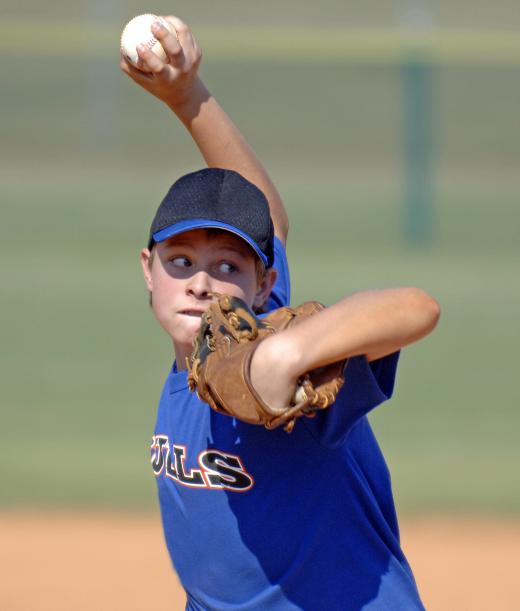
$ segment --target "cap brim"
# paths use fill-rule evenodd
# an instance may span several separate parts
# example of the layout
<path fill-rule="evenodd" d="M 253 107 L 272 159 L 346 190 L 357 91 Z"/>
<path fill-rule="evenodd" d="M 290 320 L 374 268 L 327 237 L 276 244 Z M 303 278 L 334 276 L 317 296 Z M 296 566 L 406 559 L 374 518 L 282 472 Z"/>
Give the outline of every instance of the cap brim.
<path fill-rule="evenodd" d="M 268 262 L 268 258 L 262 251 L 256 242 L 248 235 L 231 225 L 218 221 L 210 219 L 192 219 L 179 222 L 162 229 L 152 235 L 153 241 L 159 243 L 177 235 L 196 229 L 220 229 L 229 232 L 242 238 L 254 251 L 267 268 Z"/>

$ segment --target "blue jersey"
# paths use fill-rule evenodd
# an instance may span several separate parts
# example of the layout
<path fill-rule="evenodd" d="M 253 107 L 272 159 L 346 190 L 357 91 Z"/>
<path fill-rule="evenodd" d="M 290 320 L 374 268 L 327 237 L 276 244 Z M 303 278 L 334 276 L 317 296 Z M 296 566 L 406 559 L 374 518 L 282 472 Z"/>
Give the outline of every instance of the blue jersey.
<path fill-rule="evenodd" d="M 166 543 L 175 568 L 187 594 L 187 609 L 224 611 L 293 610 L 302 609 L 311 611 L 406 610 L 423 609 L 411 571 L 401 549 L 388 469 L 365 415 L 392 394 L 398 355 L 394 354 L 369 364 L 364 356 L 350 359 L 345 371 L 346 381 L 334 405 L 312 418 L 299 418 L 291 435 L 280 429 L 270 431 L 215 412 L 188 390 L 186 371 L 178 372 L 174 365 L 162 393 L 152 447 L 152 465 L 157 481 Z M 275 251 L 279 277 L 271 306 L 278 307 L 289 302 L 289 280 L 283 247 L 277 241 Z"/>

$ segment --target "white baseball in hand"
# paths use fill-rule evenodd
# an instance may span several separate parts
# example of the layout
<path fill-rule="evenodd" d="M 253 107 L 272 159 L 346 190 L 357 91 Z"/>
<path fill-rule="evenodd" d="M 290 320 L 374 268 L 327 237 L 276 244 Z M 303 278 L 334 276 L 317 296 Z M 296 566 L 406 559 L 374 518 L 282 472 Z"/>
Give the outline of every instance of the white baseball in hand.
<path fill-rule="evenodd" d="M 143 66 L 136 49 L 137 45 L 143 44 L 161 59 L 167 62 L 167 56 L 160 42 L 154 36 L 151 30 L 151 25 L 155 22 L 159 22 L 171 32 L 173 32 L 172 26 L 162 17 L 152 14 L 144 14 L 135 17 L 127 23 L 122 33 L 121 40 L 121 50 L 126 60 L 136 67 L 142 70 Z"/>

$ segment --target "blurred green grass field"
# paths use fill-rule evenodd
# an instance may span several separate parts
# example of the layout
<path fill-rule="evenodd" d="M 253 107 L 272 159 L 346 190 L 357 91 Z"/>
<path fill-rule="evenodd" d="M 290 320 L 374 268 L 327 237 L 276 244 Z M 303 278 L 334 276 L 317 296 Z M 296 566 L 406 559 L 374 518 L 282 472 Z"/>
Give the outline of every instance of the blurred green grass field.
<path fill-rule="evenodd" d="M 520 89 L 517 67 L 440 66 L 435 69 L 435 150 L 436 202 L 433 243 L 419 247 L 408 246 L 403 237 L 403 180 L 401 78 L 398 66 L 345 64 L 313 66 L 287 62 L 216 62 L 205 58 L 203 77 L 266 163 L 286 202 L 292 223 L 289 252 L 293 283 L 293 304 L 312 297 L 331 303 L 352 291 L 371 287 L 418 285 L 432 293 L 444 307 L 440 327 L 431 337 L 403 351 L 394 399 L 370 416 L 391 469 L 399 508 L 409 511 L 519 512 L 520 496 L 517 480 L 520 393 L 513 377 L 519 334 L 520 287 L 518 282 L 520 209 L 518 108 Z M 154 209 L 174 178 L 203 164 L 190 141 L 168 112 L 118 72 L 116 58 L 62 60 L 43 56 L 11 58 L 0 95 L 2 118 L 0 251 L 3 263 L 0 459 L 0 505 L 111 505 L 140 508 L 155 504 L 154 484 L 147 459 L 159 391 L 172 360 L 170 345 L 151 317 L 137 261 Z"/>

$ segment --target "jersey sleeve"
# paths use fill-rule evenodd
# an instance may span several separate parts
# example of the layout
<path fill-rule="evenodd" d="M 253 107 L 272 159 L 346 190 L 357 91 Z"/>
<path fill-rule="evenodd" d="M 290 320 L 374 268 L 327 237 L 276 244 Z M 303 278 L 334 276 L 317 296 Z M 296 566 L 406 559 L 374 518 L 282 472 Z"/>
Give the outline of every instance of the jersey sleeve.
<path fill-rule="evenodd" d="M 290 301 L 290 278 L 288 264 L 285 247 L 276 235 L 274 241 L 274 268 L 277 272 L 277 279 L 269 297 L 267 304 L 267 310 L 271 311 L 275 309 L 289 305 Z"/>
<path fill-rule="evenodd" d="M 301 418 L 303 423 L 322 445 L 331 448 L 339 447 L 346 439 L 354 424 L 374 408 L 390 398 L 393 394 L 399 351 L 369 363 L 364 355 L 350 358 L 345 369 L 345 383 L 338 395 L 335 403 L 327 409 L 318 412 L 313 419 Z"/>

